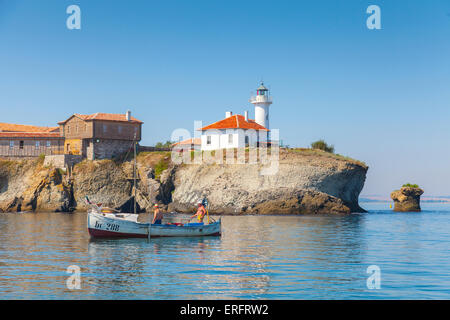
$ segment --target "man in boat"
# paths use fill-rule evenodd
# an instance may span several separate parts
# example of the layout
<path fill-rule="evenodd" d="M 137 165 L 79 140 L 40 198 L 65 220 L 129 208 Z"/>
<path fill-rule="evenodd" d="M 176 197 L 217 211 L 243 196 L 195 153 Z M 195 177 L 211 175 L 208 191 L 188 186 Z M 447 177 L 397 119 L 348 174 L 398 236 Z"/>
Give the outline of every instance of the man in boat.
<path fill-rule="evenodd" d="M 204 206 L 202 201 L 199 201 L 198 204 L 198 208 L 196 214 L 193 215 L 190 219 L 197 217 L 198 222 L 201 223 L 203 222 L 203 219 L 206 213 L 206 210 Z"/>
<path fill-rule="evenodd" d="M 160 224 L 162 223 L 163 213 L 160 211 L 159 206 L 160 205 L 156 204 L 154 206 L 154 215 L 153 219 L 152 224 Z"/>

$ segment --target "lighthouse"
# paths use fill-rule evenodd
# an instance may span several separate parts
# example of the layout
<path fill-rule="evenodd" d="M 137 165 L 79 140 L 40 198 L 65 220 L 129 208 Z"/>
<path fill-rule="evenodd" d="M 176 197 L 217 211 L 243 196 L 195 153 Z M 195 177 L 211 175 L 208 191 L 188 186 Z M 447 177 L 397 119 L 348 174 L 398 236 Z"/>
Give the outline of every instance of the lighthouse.
<path fill-rule="evenodd" d="M 262 81 L 261 84 L 257 89 L 256 94 L 257 95 L 250 98 L 250 102 L 254 105 L 255 109 L 255 122 L 269 130 L 270 130 L 269 123 L 269 108 L 272 103 L 272 97 L 271 97 L 268 89 L 264 85 Z"/>

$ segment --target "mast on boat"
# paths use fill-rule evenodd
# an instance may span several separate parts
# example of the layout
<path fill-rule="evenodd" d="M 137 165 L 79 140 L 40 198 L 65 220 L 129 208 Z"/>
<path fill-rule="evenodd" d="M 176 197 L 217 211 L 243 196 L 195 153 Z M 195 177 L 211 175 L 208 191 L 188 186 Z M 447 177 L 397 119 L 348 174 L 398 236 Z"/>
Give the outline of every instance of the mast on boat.
<path fill-rule="evenodd" d="M 136 139 L 136 133 L 135 133 L 133 142 L 134 144 L 134 167 L 133 171 L 134 187 L 134 214 L 137 214 L 136 203 L 136 187 L 137 189 L 136 182 L 136 169 L 137 165 L 136 156 L 136 148 L 137 144 Z"/>

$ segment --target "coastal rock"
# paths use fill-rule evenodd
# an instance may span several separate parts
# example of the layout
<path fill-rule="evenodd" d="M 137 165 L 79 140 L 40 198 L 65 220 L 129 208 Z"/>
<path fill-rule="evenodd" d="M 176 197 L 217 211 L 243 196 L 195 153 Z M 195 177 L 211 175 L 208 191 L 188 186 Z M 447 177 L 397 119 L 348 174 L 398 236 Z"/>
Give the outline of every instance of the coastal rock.
<path fill-rule="evenodd" d="M 238 209 L 232 206 L 218 206 L 217 204 L 211 205 L 210 212 L 216 214 L 347 214 L 351 213 L 350 208 L 345 205 L 342 200 L 324 193 L 310 190 L 291 190 L 281 189 L 273 193 L 267 194 L 263 197 L 256 195 L 251 196 L 247 193 L 249 205 Z M 174 201 L 169 206 L 169 210 L 179 212 L 194 212 L 196 208 L 193 204 L 185 204 Z"/>
<path fill-rule="evenodd" d="M 251 165 L 224 165 L 183 165 L 176 170 L 174 178 L 174 190 L 169 210 L 185 212 L 192 212 L 198 200 L 206 196 L 209 200 L 211 213 L 222 214 L 229 214 L 248 213 L 252 214 L 271 213 L 336 213 L 365 212 L 358 204 L 359 194 L 363 187 L 367 170 L 366 166 L 360 163 L 318 152 L 310 153 L 281 153 L 278 171 L 273 175 L 261 175 L 261 166 L 257 164 Z"/>
<path fill-rule="evenodd" d="M 406 187 L 402 187 L 402 188 L 391 193 L 391 198 L 394 202 L 394 211 L 403 212 L 417 212 L 421 211 L 420 202 L 420 197 L 424 192 L 421 188 Z"/>
<path fill-rule="evenodd" d="M 88 207 L 84 199 L 87 195 L 92 203 L 101 203 L 106 206 L 115 208 L 121 206 L 130 199 L 132 187 L 132 171 L 129 167 L 128 163 L 121 165 L 109 160 L 100 160 L 96 161 L 84 161 L 74 166 L 73 173 L 73 188 L 76 205 L 77 210 L 87 211 Z"/>
<path fill-rule="evenodd" d="M 73 200 L 71 187 L 64 179 L 59 170 L 52 168 L 47 168 L 43 167 L 41 162 L 37 161 L 5 161 L 0 163 L 0 211 L 7 212 L 34 211 L 52 211 L 67 212 L 73 210 Z"/>
<path fill-rule="evenodd" d="M 368 167 L 357 161 L 320 151 L 310 151 L 294 152 L 280 152 L 278 171 L 272 175 L 261 175 L 262 164 L 195 164 L 171 165 L 169 157 L 170 153 L 145 153 L 138 156 L 138 186 L 136 190 L 136 202 L 143 211 L 151 211 L 154 203 L 159 203 L 162 210 L 185 212 L 192 212 L 198 200 L 206 196 L 209 200 L 211 213 L 218 214 L 342 214 L 365 211 L 358 204 L 359 194 L 363 187 Z M 23 161 L 0 161 L 0 211 L 10 212 L 21 211 L 70 211 L 75 210 L 86 211 L 88 207 L 83 199 L 88 195 L 92 202 L 115 208 L 129 204 L 135 192 L 133 186 L 133 161 L 119 162 L 108 160 L 84 161 L 74 166 L 71 176 L 62 175 L 60 171 L 51 167 L 45 167 L 35 159 Z"/>

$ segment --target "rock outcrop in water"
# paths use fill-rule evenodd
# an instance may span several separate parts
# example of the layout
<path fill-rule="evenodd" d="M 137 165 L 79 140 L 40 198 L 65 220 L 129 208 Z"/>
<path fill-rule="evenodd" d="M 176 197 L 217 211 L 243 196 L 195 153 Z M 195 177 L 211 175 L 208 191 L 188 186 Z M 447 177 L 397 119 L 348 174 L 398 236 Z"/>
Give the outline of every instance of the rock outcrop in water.
<path fill-rule="evenodd" d="M 210 212 L 217 214 L 319 214 L 327 213 L 340 214 L 365 211 L 357 205 L 359 194 L 363 187 L 368 167 L 356 161 L 318 151 L 288 152 L 280 152 L 279 168 L 277 174 L 266 176 L 260 175 L 260 165 L 229 165 L 221 164 L 183 165 L 175 166 L 171 164 L 170 153 L 151 153 L 143 154 L 138 157 L 139 184 L 136 193 L 136 199 L 140 208 L 150 212 L 152 204 L 157 202 L 167 209 L 182 212 L 192 212 L 198 199 L 207 196 L 211 205 Z M 70 177 L 53 168 L 45 167 L 37 160 L 22 161 L 0 161 L 0 211 L 10 212 L 21 211 L 57 211 L 88 210 L 83 198 L 88 195 L 92 202 L 99 203 L 116 208 L 126 204 L 134 193 L 132 177 L 132 161 L 118 162 L 110 160 L 84 161 L 73 168 L 73 173 Z"/>
<path fill-rule="evenodd" d="M 421 212 L 420 201 L 420 197 L 424 192 L 422 189 L 413 187 L 402 187 L 402 188 L 391 193 L 391 198 L 394 202 L 394 211 L 403 212 Z"/>

